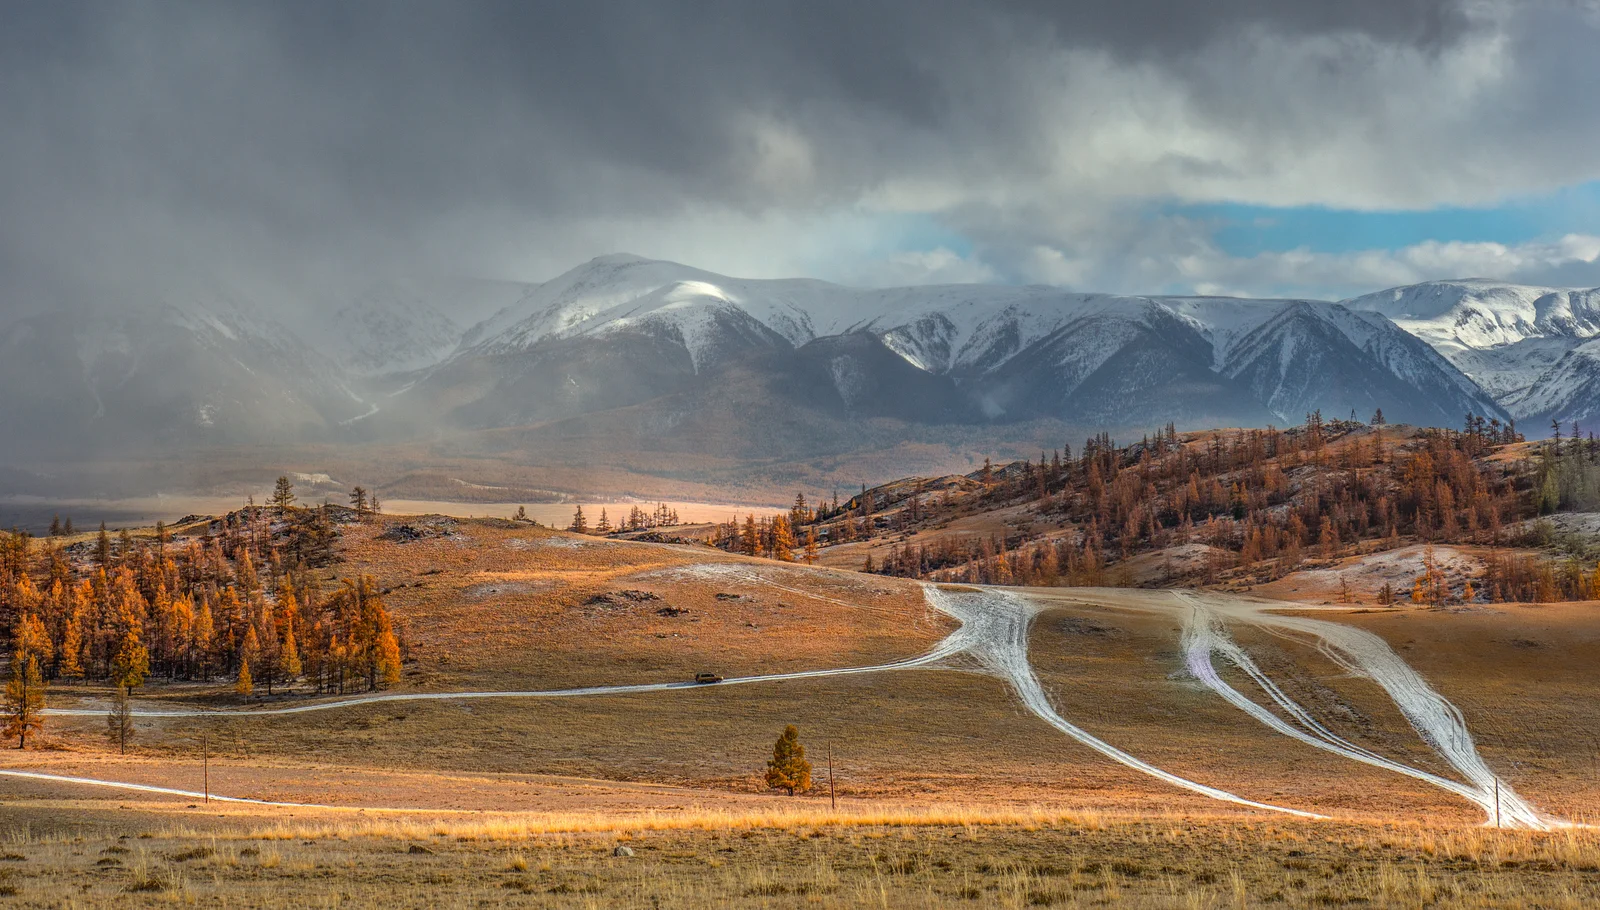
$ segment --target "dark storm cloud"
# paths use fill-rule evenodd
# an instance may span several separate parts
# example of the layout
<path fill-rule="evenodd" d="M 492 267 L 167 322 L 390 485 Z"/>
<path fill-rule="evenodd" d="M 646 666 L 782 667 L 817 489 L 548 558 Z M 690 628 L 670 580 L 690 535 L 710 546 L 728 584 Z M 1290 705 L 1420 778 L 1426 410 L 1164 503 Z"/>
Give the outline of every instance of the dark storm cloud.
<path fill-rule="evenodd" d="M 1086 49 L 1176 74 L 1227 116 L 1250 117 L 1206 55 L 1245 36 L 1329 36 L 1436 52 L 1472 30 L 1456 3 L 1398 0 L 1034 2 L 652 2 L 564 3 L 11 3 L 0 34 L 0 313 L 111 290 L 154 293 L 192 273 L 250 283 L 291 273 L 362 280 L 393 269 L 471 267 L 475 250 L 501 242 L 508 227 L 553 237 L 574 219 L 660 219 L 693 212 L 814 212 L 852 204 L 887 180 L 926 173 L 942 178 L 967 166 L 1029 180 L 1058 166 L 1041 131 L 1040 103 L 1062 87 L 1029 81 L 1061 49 Z"/>

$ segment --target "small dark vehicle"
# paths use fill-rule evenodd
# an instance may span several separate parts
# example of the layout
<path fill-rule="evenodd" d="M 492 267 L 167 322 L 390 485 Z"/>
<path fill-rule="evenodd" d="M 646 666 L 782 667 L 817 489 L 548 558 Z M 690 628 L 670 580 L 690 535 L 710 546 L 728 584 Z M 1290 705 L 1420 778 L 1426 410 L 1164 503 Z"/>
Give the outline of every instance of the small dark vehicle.
<path fill-rule="evenodd" d="M 698 672 L 694 678 L 694 682 L 700 684 L 706 684 L 719 683 L 725 680 L 723 676 L 712 672 Z"/>

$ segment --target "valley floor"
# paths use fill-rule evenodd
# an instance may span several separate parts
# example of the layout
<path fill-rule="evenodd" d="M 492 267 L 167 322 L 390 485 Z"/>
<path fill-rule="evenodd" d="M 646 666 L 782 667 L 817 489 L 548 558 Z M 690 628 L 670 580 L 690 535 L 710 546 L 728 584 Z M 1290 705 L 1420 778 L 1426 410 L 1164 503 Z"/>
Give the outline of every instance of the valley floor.
<path fill-rule="evenodd" d="M 141 699 L 133 754 L 111 755 L 104 744 L 103 690 L 54 688 L 50 732 L 44 749 L 0 751 L 0 770 L 185 790 L 166 795 L 6 774 L 0 777 L 0 891 L 30 906 L 120 905 L 160 900 L 204 905 L 489 906 L 1168 906 L 1584 906 L 1600 899 L 1600 834 L 1577 824 L 1600 814 L 1592 670 L 1600 656 L 1600 613 L 1593 604 L 1509 605 L 1455 611 L 1311 605 L 1208 592 L 944 587 L 745 559 L 695 547 L 582 539 L 504 522 L 456 522 L 437 535 L 394 545 L 377 524 L 348 534 L 345 570 L 378 573 L 415 638 L 405 686 L 380 698 L 228 697 L 224 685 L 160 687 Z M 774 795 L 759 782 L 774 736 L 787 722 L 800 726 L 819 787 L 797 798 Z M 194 796 L 208 776 L 211 793 L 304 805 L 208 804 Z M 841 808 L 828 809 L 826 756 L 832 748 Z M 730 679 L 699 687 L 685 680 L 708 668 Z"/>

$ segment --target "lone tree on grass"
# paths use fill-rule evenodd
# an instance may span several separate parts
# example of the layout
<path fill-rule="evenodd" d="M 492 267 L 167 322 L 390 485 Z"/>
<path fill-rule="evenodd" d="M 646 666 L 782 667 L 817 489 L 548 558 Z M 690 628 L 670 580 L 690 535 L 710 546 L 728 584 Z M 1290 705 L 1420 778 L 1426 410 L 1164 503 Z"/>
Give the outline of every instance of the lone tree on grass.
<path fill-rule="evenodd" d="M 269 501 L 275 508 L 279 517 L 284 517 L 297 498 L 293 492 L 293 485 L 288 476 L 284 475 L 279 477 L 276 482 L 274 491 Z"/>
<path fill-rule="evenodd" d="M 109 740 L 117 744 L 121 753 L 126 754 L 126 741 L 134 735 L 133 715 L 127 687 L 119 685 L 111 708 L 107 716 L 107 735 Z"/>
<path fill-rule="evenodd" d="M 810 789 L 812 764 L 805 758 L 805 747 L 799 742 L 798 729 L 793 725 L 787 725 L 774 746 L 773 757 L 767 762 L 768 768 L 765 778 L 767 785 L 774 789 L 785 789 L 791 797 L 799 790 Z"/>
<path fill-rule="evenodd" d="M 4 716 L 7 722 L 2 735 L 18 737 L 18 749 L 25 748 L 27 735 L 31 732 L 37 733 L 43 726 L 43 717 L 45 689 L 37 658 L 30 653 L 20 652 L 12 658 L 12 675 L 6 686 L 4 705 Z"/>

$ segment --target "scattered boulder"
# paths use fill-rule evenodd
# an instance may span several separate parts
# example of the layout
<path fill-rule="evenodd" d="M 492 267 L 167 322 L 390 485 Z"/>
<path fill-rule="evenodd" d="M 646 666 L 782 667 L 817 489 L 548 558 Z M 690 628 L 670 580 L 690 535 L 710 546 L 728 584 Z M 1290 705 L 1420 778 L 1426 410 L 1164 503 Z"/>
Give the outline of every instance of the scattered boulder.
<path fill-rule="evenodd" d="M 660 596 L 652 592 L 631 589 L 620 591 L 603 593 L 592 595 L 584 601 L 585 605 L 609 605 L 613 606 L 628 603 L 637 603 L 661 600 Z"/>
<path fill-rule="evenodd" d="M 430 538 L 446 537 L 456 530 L 458 524 L 451 518 L 434 518 L 406 523 L 388 525 L 378 538 L 399 543 L 405 543 Z"/>
<path fill-rule="evenodd" d="M 635 541 L 665 544 L 696 545 L 702 542 L 695 539 L 653 531 L 639 533 L 627 538 Z"/>
<path fill-rule="evenodd" d="M 631 857 L 635 855 L 635 851 L 628 846 L 619 844 L 613 849 L 612 854 L 615 857 Z"/>
<path fill-rule="evenodd" d="M 658 615 L 671 618 L 684 615 L 688 613 L 688 609 L 669 606 L 664 606 L 655 611 Z"/>
<path fill-rule="evenodd" d="M 408 849 L 408 854 L 417 855 L 433 855 L 435 851 L 426 847 L 421 845 L 413 844 Z"/>

